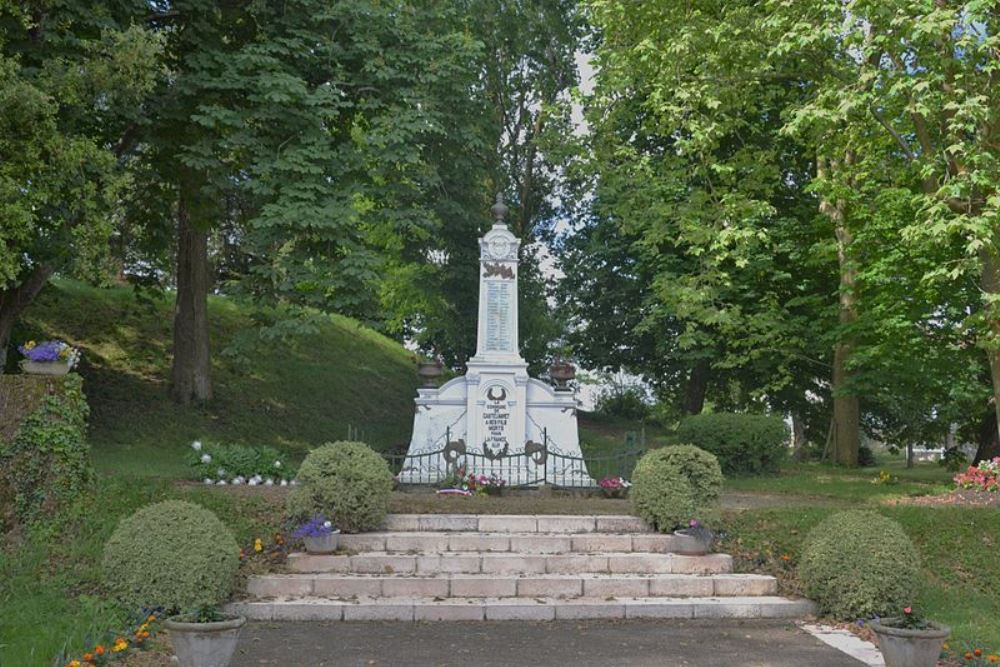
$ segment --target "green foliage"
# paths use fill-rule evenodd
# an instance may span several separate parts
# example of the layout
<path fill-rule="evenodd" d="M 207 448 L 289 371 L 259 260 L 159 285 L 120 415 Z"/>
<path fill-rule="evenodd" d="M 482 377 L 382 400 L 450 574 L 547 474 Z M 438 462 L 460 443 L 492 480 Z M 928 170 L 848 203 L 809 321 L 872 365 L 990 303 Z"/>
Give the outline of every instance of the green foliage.
<path fill-rule="evenodd" d="M 706 513 L 714 510 L 721 491 L 723 476 L 716 457 L 696 447 L 688 445 L 675 445 L 651 450 L 639 460 L 633 472 L 630 496 L 634 513 L 663 532 L 668 532 L 679 526 L 684 526 L 692 518 L 704 518 Z"/>
<path fill-rule="evenodd" d="M 232 533 L 211 511 L 191 502 L 169 500 L 147 506 L 121 521 L 105 546 L 102 563 L 106 588 L 127 608 L 137 609 L 162 607 L 168 612 L 189 610 L 202 606 L 219 604 L 226 599 L 232 589 L 239 564 L 239 547 Z"/>
<path fill-rule="evenodd" d="M 629 386 L 615 386 L 604 389 L 597 397 L 595 412 L 604 417 L 614 417 L 633 420 L 642 420 L 650 415 L 651 407 L 648 401 L 647 393 L 641 386 L 633 385 Z"/>
<path fill-rule="evenodd" d="M 200 481 L 206 479 L 229 481 L 237 477 L 248 480 L 256 476 L 276 482 L 295 479 L 297 467 L 289 462 L 287 454 L 282 453 L 273 447 L 263 446 L 254 447 L 236 444 L 215 444 L 198 440 L 194 442 L 186 456 L 188 463 L 192 470 L 192 478 Z"/>
<path fill-rule="evenodd" d="M 287 503 L 288 512 L 294 519 L 304 519 L 310 516 L 321 515 L 331 519 L 342 531 L 350 533 L 374 530 L 380 525 L 386 514 L 393 485 L 393 479 L 386 460 L 362 442 L 340 441 L 324 445 L 311 451 L 300 466 L 297 479 L 298 485 L 291 490 Z"/>
<path fill-rule="evenodd" d="M 677 440 L 695 445 L 716 455 L 725 475 L 758 474 L 777 471 L 787 452 L 789 436 L 787 427 L 780 416 L 728 413 L 707 413 L 687 417 L 680 421 L 676 434 Z"/>
<path fill-rule="evenodd" d="M 862 445 L 859 447 L 858 458 L 858 466 L 863 468 L 866 467 L 874 467 L 878 463 L 873 450 L 869 445 Z"/>
<path fill-rule="evenodd" d="M 969 460 L 966 454 L 957 446 L 945 448 L 943 454 L 937 463 L 950 472 L 957 472 L 963 469 L 969 464 Z"/>
<path fill-rule="evenodd" d="M 55 280 L 28 310 L 22 327 L 16 331 L 17 340 L 60 335 L 83 350 L 84 361 L 78 371 L 85 381 L 91 411 L 89 436 L 96 468 L 100 473 L 185 478 L 192 473 L 186 462 L 192 440 L 203 438 L 206 443 L 240 444 L 255 449 L 271 445 L 288 457 L 291 466 L 310 450 L 338 434 L 343 437 L 351 426 L 364 430 L 364 439 L 382 452 L 408 440 L 412 424 L 413 399 L 418 382 L 412 354 L 398 343 L 347 317 L 321 316 L 315 333 L 281 345 L 265 344 L 254 354 L 251 370 L 221 355 L 213 363 L 217 396 L 210 405 L 188 410 L 171 402 L 164 391 L 170 362 L 172 298 L 161 295 L 147 303 L 138 302 L 129 288 L 97 289 L 71 281 Z M 224 348 L 240 333 L 254 330 L 254 310 L 228 297 L 209 298 L 212 344 Z"/>
<path fill-rule="evenodd" d="M 43 514 L 49 514 L 74 501 L 85 491 L 93 476 L 89 445 L 86 439 L 88 408 L 81 377 L 75 373 L 55 382 L 62 385 L 41 400 L 41 404 L 22 422 L 11 443 L 0 442 L 0 530 L 31 522 Z M 49 381 L 38 377 L 35 382 L 42 383 Z"/>
<path fill-rule="evenodd" d="M 890 614 L 913 602 L 920 570 L 918 553 L 912 542 L 898 523 L 875 512 L 852 510 L 833 515 L 814 528 L 807 537 L 799 567 L 799 573 L 805 585 L 807 595 L 818 603 L 824 612 L 842 620 L 850 620 Z"/>

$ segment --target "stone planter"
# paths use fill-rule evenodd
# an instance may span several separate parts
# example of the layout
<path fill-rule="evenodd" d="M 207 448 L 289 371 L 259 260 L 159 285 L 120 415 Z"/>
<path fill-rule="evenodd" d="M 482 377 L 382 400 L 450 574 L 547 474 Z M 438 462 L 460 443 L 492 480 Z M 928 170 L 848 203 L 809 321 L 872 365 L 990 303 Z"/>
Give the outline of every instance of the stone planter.
<path fill-rule="evenodd" d="M 564 390 L 569 389 L 569 382 L 575 379 L 576 369 L 574 365 L 570 363 L 562 361 L 557 361 L 552 364 L 549 369 L 549 375 L 552 380 L 554 385 L 557 389 Z"/>
<path fill-rule="evenodd" d="M 888 618 L 871 622 L 870 626 L 878 637 L 880 649 L 887 667 L 934 667 L 937 663 L 944 643 L 950 634 L 950 627 L 931 622 L 929 628 L 923 630 L 892 627 L 900 622 L 900 618 Z"/>
<path fill-rule="evenodd" d="M 435 387 L 439 379 L 444 373 L 443 363 L 439 360 L 423 361 L 418 363 L 417 373 L 423 383 L 423 387 Z"/>
<path fill-rule="evenodd" d="M 71 369 L 69 362 L 63 361 L 42 362 L 25 359 L 20 362 L 20 367 L 25 374 L 41 375 L 62 376 L 68 374 Z"/>
<path fill-rule="evenodd" d="M 339 530 L 335 530 L 329 534 L 320 536 L 306 536 L 303 538 L 307 553 L 314 554 L 328 554 L 336 551 L 339 543 Z"/>
<path fill-rule="evenodd" d="M 201 623 L 183 621 L 183 616 L 167 618 L 163 627 L 169 631 L 171 642 L 180 667 L 227 667 L 234 653 L 241 630 L 246 621 L 245 617 L 240 616 L 221 621 Z"/>
<path fill-rule="evenodd" d="M 704 528 L 687 529 L 674 530 L 674 545 L 671 549 L 672 552 L 684 555 L 705 555 L 711 551 L 715 540 L 715 536 L 714 532 Z"/>

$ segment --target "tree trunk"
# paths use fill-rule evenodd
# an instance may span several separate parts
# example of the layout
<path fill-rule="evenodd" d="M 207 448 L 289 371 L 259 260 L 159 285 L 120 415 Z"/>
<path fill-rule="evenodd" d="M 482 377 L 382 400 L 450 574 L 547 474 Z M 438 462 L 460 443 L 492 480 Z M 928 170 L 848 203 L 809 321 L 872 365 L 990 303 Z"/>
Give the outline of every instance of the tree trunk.
<path fill-rule="evenodd" d="M 793 410 L 791 414 L 793 459 L 797 461 L 803 461 L 805 453 L 804 448 L 806 442 L 805 429 L 805 424 L 800 413 Z"/>
<path fill-rule="evenodd" d="M 1000 455 L 1000 434 L 998 434 L 997 419 L 997 412 L 992 407 L 984 414 L 980 424 L 977 450 L 974 457 L 973 466 L 984 460 L 989 460 Z"/>
<path fill-rule="evenodd" d="M 860 441 L 860 409 L 858 396 L 848 393 L 851 374 L 846 366 L 854 348 L 850 334 L 843 334 L 835 346 L 832 380 L 833 408 L 833 461 L 841 465 L 854 466 L 858 464 Z M 851 255 L 852 234 L 847 223 L 846 202 L 841 199 L 833 202 L 824 197 L 820 203 L 820 209 L 833 223 L 837 242 L 840 277 L 839 292 L 839 321 L 842 326 L 848 326 L 857 320 L 856 296 L 857 270 Z M 819 178 L 826 178 L 831 170 L 836 170 L 836 163 L 828 166 L 825 159 L 820 158 L 816 165 Z M 848 164 L 852 161 L 849 153 L 846 159 Z"/>
<path fill-rule="evenodd" d="M 54 272 L 54 268 L 47 265 L 37 265 L 23 282 L 15 287 L 0 291 L 0 375 L 4 372 L 6 364 L 11 335 L 13 328 L 20 316 L 45 286 Z"/>
<path fill-rule="evenodd" d="M 691 369 L 686 388 L 683 407 L 683 414 L 688 415 L 700 414 L 703 410 L 706 396 L 710 369 L 709 360 L 700 358 Z"/>
<path fill-rule="evenodd" d="M 994 303 L 988 302 L 986 308 L 986 317 L 990 331 L 991 339 L 986 341 L 986 351 L 992 380 L 994 413 L 993 418 L 994 438 L 1000 438 L 1000 375 L 1000 303 Z M 982 274 L 981 287 L 988 299 L 1000 299 L 1000 258 L 993 252 L 986 250 L 982 256 Z M 984 448 L 980 439 L 980 449 Z"/>
<path fill-rule="evenodd" d="M 906 446 L 906 468 L 908 469 L 913 468 L 914 464 L 914 446 L 912 442 L 908 442 Z"/>
<path fill-rule="evenodd" d="M 171 379 L 171 396 L 176 403 L 187 405 L 194 401 L 209 401 L 212 397 L 211 367 L 207 298 L 210 287 L 210 276 L 208 258 L 208 233 L 194 225 L 183 191 L 178 203 L 177 287 L 173 334 L 174 352 Z"/>

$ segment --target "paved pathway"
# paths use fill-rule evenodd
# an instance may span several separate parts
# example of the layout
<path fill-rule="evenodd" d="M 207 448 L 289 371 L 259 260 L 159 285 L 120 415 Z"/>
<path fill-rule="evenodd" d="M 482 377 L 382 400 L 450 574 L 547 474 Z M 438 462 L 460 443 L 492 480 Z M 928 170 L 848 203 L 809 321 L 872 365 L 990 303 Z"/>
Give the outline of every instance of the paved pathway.
<path fill-rule="evenodd" d="M 414 623 L 377 622 L 359 623 L 254 622 L 245 627 L 232 667 L 273 666 L 300 667 L 343 666 L 384 667 L 388 666 L 521 667 L 697 666 L 768 667 L 858 667 L 862 664 L 786 622 L 723 620 L 677 621 L 580 621 L 467 623 L 461 622 Z"/>

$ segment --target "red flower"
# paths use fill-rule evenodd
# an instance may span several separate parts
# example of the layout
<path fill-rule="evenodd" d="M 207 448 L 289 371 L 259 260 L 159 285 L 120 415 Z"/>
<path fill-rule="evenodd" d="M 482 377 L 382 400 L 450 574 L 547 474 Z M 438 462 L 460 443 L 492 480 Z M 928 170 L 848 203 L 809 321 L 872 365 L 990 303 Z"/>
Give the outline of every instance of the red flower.
<path fill-rule="evenodd" d="M 903 608 L 903 610 L 904 614 L 908 615 L 912 613 L 912 607 L 908 607 L 910 606 Z"/>

